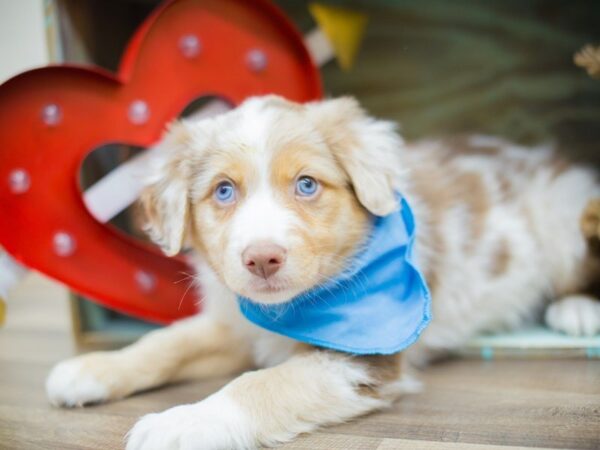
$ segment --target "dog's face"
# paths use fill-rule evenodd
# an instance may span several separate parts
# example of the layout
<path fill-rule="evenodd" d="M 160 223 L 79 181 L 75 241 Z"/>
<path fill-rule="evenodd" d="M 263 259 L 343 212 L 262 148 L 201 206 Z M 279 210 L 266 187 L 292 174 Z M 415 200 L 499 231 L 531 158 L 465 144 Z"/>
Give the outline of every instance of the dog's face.
<path fill-rule="evenodd" d="M 201 253 L 221 279 L 232 291 L 258 302 L 269 303 L 283 302 L 335 275 L 347 265 L 348 258 L 368 233 L 371 214 L 386 215 L 397 207 L 394 194 L 394 180 L 398 166 L 396 159 L 401 143 L 391 124 L 368 118 L 354 101 L 348 98 L 300 105 L 272 96 L 250 99 L 234 110 L 213 119 L 174 124 L 163 142 L 164 151 L 153 170 L 148 186 L 142 197 L 151 235 L 169 255 L 177 254 L 185 242 Z"/>

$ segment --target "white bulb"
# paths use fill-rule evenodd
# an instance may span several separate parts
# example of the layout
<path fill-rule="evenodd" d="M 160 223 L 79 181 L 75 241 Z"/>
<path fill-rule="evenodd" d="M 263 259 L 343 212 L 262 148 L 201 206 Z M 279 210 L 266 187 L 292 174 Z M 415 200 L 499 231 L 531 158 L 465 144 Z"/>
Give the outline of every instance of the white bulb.
<path fill-rule="evenodd" d="M 150 117 L 150 110 L 148 105 L 145 101 L 141 100 L 135 100 L 130 104 L 128 112 L 128 117 L 131 123 L 137 125 L 141 125 L 147 122 Z"/>
<path fill-rule="evenodd" d="M 57 126 L 61 122 L 62 118 L 62 111 L 60 107 L 56 104 L 46 104 L 42 109 L 41 116 L 43 123 L 47 125 L 52 127 Z"/>
<path fill-rule="evenodd" d="M 138 270 L 135 274 L 135 280 L 139 287 L 142 291 L 147 293 L 151 292 L 155 289 L 156 285 L 156 281 L 155 276 L 143 270 Z"/>
<path fill-rule="evenodd" d="M 21 194 L 27 192 L 29 189 L 31 184 L 31 180 L 28 172 L 23 169 L 14 169 L 9 175 L 9 186 L 12 193 L 17 194 Z"/>
<path fill-rule="evenodd" d="M 189 58 L 194 58 L 199 55 L 202 49 L 202 45 L 201 42 L 197 36 L 190 34 L 181 37 L 179 41 L 179 48 L 184 57 Z"/>
<path fill-rule="evenodd" d="M 54 234 L 53 240 L 53 244 L 54 250 L 57 255 L 62 257 L 66 257 L 71 255 L 75 252 L 76 248 L 76 242 L 72 235 L 64 231 L 60 231 Z"/>
<path fill-rule="evenodd" d="M 265 70 L 268 64 L 268 59 L 266 54 L 261 50 L 257 49 L 253 49 L 248 52 L 246 57 L 248 66 L 252 71 L 257 72 L 261 72 Z"/>

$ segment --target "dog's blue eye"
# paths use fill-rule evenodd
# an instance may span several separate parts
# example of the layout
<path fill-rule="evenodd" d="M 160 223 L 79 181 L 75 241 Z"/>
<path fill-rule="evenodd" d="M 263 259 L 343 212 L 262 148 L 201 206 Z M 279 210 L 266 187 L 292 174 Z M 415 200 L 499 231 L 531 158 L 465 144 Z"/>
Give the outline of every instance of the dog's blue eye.
<path fill-rule="evenodd" d="M 318 182 L 314 178 L 307 176 L 301 176 L 296 182 L 296 195 L 304 197 L 310 197 L 316 194 L 319 186 Z"/>
<path fill-rule="evenodd" d="M 220 203 L 226 204 L 231 203 L 235 200 L 236 194 L 236 190 L 233 184 L 229 181 L 223 181 L 218 184 L 214 192 L 214 196 L 216 200 Z"/>

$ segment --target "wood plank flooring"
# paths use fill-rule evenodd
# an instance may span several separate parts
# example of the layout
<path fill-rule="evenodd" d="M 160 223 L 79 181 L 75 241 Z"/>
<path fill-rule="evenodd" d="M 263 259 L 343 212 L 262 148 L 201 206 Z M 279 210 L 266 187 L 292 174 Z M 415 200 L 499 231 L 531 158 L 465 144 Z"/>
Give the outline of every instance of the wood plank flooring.
<path fill-rule="evenodd" d="M 387 411 L 371 415 L 350 423 L 325 429 L 320 433 L 303 437 L 282 448 L 311 450 L 340 449 L 375 450 L 410 449 L 486 450 L 532 448 L 600 449 L 600 361 L 582 360 L 485 361 L 461 360 L 435 365 L 421 375 L 426 385 L 423 393 L 406 397 Z M 124 435 L 140 415 L 205 397 L 228 381 L 221 379 L 178 385 L 141 394 L 120 402 L 81 409 L 63 410 L 52 408 L 46 401 L 43 385 L 46 374 L 53 363 L 75 353 L 69 331 L 67 299 L 63 289 L 36 276 L 27 279 L 10 301 L 7 324 L 0 330 L 0 449 L 45 449 L 120 449 Z"/>

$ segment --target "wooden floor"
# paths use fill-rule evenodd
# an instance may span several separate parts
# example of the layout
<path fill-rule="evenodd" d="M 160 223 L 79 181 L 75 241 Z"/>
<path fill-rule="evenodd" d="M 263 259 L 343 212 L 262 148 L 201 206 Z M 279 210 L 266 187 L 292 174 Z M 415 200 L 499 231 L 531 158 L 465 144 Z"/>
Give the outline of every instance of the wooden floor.
<path fill-rule="evenodd" d="M 380 450 L 403 449 L 506 449 L 522 447 L 590 449 L 600 449 L 600 362 L 580 360 L 544 361 L 484 361 L 470 360 L 439 364 L 422 374 L 427 387 L 424 393 L 403 398 L 389 411 L 371 415 L 355 422 L 327 429 L 315 435 L 300 438 L 285 449 L 376 449 Z M 8 321 L 0 331 L 0 449 L 121 449 L 123 436 L 140 415 L 204 397 L 226 383 L 225 379 L 175 386 L 138 395 L 125 401 L 83 409 L 61 410 L 53 408 L 46 402 L 43 385 L 46 374 L 53 363 L 75 353 L 69 333 L 67 302 L 62 289 L 40 278 L 31 276 L 9 302 Z"/>

